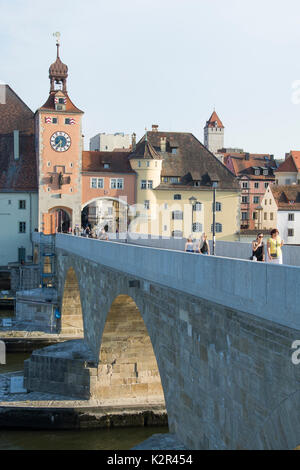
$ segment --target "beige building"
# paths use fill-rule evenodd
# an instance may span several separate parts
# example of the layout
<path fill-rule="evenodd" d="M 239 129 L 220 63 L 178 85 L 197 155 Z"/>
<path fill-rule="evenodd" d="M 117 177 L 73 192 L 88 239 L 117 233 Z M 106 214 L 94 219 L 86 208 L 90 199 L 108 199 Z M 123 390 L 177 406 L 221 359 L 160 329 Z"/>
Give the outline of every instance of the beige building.
<path fill-rule="evenodd" d="M 216 238 L 220 240 L 236 240 L 239 229 L 239 204 L 240 188 L 231 172 L 190 133 L 158 132 L 156 127 L 151 132 L 147 132 L 129 156 L 130 162 L 137 175 L 136 218 L 131 224 L 129 231 L 168 237 L 187 237 L 191 235 L 195 238 L 200 238 L 204 231 L 210 240 L 213 234 L 213 205 L 214 191 L 216 205 L 215 218 Z"/>

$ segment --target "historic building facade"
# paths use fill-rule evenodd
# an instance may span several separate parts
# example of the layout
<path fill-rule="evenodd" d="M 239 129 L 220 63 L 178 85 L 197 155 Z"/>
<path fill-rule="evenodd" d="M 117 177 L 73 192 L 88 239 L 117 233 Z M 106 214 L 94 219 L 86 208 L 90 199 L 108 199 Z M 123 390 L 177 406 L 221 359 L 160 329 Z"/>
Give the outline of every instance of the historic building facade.
<path fill-rule="evenodd" d="M 137 217 L 131 224 L 132 231 L 164 236 L 200 238 L 203 232 L 207 232 L 208 238 L 212 238 L 213 228 L 213 202 L 215 193 L 216 203 L 215 207 L 216 237 L 223 240 L 235 240 L 239 230 L 239 186 L 231 172 L 190 133 L 170 132 L 159 132 L 156 125 L 153 131 L 147 132 L 133 150 L 129 157 L 131 165 L 137 174 Z"/>
<path fill-rule="evenodd" d="M 6 266 L 12 262 L 20 262 L 25 263 L 32 260 L 33 250 L 31 235 L 38 223 L 37 218 L 38 195 L 37 172 L 34 141 L 34 114 L 29 108 L 8 85 L 2 85 L 1 93 L 2 99 L 0 103 L 0 223 L 1 227 L 0 234 L 0 266 Z"/>
<path fill-rule="evenodd" d="M 273 155 L 259 154 L 252 154 L 244 152 L 236 153 L 224 153 L 224 163 L 227 167 L 238 179 L 241 190 L 241 197 L 240 201 L 241 215 L 240 226 L 241 230 L 255 230 L 258 226 L 259 213 L 261 206 L 261 202 L 266 190 L 270 184 L 275 183 L 275 171 L 277 167 Z"/>

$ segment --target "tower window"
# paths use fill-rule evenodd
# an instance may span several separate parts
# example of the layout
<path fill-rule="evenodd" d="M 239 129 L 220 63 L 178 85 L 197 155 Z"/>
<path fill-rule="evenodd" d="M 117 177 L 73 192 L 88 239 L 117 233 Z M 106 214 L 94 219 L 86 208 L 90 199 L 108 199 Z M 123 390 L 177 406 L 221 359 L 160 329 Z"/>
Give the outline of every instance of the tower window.
<path fill-rule="evenodd" d="M 61 104 L 65 104 L 65 98 L 59 98 L 58 103 Z"/>
<path fill-rule="evenodd" d="M 69 126 L 70 122 L 70 118 L 65 118 L 65 124 L 68 124 Z"/>

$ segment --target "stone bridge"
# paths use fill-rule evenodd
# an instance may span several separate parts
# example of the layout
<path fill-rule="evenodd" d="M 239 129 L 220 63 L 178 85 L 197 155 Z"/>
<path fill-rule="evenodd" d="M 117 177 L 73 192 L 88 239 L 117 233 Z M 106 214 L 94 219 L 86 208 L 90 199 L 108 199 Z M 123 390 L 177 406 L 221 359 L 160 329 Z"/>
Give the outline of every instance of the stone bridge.
<path fill-rule="evenodd" d="M 170 429 L 188 449 L 292 449 L 300 445 L 300 367 L 292 363 L 292 343 L 300 337 L 300 267 L 280 266 L 226 258 L 205 256 L 133 245 L 102 241 L 58 234 L 56 240 L 59 297 L 61 301 L 61 328 L 67 328 L 68 321 L 83 322 L 84 338 L 34 352 L 25 367 L 25 385 L 29 390 L 58 392 L 88 399 L 95 398 L 104 404 L 166 404 Z"/>

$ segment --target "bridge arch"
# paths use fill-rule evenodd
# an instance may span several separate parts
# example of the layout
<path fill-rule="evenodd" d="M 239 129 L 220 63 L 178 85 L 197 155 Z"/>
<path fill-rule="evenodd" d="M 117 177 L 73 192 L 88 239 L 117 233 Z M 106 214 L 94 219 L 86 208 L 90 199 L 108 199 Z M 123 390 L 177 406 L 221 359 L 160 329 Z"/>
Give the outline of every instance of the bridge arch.
<path fill-rule="evenodd" d="M 62 298 L 61 303 L 61 309 L 60 330 L 62 334 L 71 334 L 75 336 L 82 337 L 84 336 L 83 319 L 80 290 L 78 279 L 75 271 L 73 267 L 69 267 L 66 272 L 65 279 L 63 286 Z"/>
<path fill-rule="evenodd" d="M 109 308 L 100 344 L 97 388 L 93 393 L 108 405 L 115 402 L 119 404 L 146 405 L 165 405 L 165 398 L 156 354 L 147 328 L 136 301 L 129 294 L 121 294 L 115 297 Z"/>

